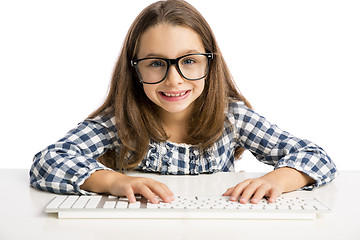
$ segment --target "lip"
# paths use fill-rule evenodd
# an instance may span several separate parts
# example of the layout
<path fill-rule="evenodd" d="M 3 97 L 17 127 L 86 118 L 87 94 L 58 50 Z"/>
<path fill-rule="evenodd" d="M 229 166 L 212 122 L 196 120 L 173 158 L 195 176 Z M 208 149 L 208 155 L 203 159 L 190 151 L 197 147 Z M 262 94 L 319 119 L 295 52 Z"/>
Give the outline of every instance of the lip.
<path fill-rule="evenodd" d="M 159 91 L 158 93 L 162 99 L 166 100 L 167 101 L 176 102 L 174 101 L 179 101 L 183 100 L 189 96 L 191 92 L 191 90 L 181 90 L 179 91 Z M 180 94 L 184 93 L 185 91 L 185 94 L 184 95 L 174 96 L 167 96 L 162 93 L 164 93 L 174 95 Z"/>

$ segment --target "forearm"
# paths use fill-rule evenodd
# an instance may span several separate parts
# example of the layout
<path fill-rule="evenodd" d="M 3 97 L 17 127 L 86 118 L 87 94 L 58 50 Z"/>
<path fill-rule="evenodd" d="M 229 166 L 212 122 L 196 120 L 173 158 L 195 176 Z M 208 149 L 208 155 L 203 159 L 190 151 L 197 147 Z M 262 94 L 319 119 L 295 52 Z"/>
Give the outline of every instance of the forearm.
<path fill-rule="evenodd" d="M 263 178 L 268 180 L 272 182 L 278 182 L 278 183 L 283 191 L 284 192 L 288 192 L 296 190 L 308 185 L 314 184 L 316 181 L 312 178 L 305 174 L 292 168 L 286 167 L 282 167 L 270 172 L 263 176 Z"/>
<path fill-rule="evenodd" d="M 89 175 L 89 172 L 93 172 L 107 169 L 106 167 L 95 160 L 79 155 L 73 154 L 74 149 L 72 145 L 66 153 L 65 149 L 57 151 L 60 147 L 66 145 L 66 143 L 59 142 L 51 145 L 47 148 L 40 152 L 34 157 L 34 161 L 29 172 L 30 176 L 30 182 L 31 186 L 42 190 L 60 194 L 87 194 L 80 186 Z M 68 152 L 72 152 L 70 155 Z"/>
<path fill-rule="evenodd" d="M 90 191 L 88 192 L 103 193 L 110 193 L 110 187 L 116 178 L 121 178 L 123 174 L 114 171 L 106 170 L 100 170 L 91 174 L 91 176 L 85 180 L 85 182 L 79 187 L 83 190 Z"/>

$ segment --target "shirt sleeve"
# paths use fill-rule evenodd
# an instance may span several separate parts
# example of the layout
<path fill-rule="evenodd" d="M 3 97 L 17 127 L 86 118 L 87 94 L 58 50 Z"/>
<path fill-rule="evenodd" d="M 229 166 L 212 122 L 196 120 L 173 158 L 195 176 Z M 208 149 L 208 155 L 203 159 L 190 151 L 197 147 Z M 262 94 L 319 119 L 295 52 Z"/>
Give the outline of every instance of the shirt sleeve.
<path fill-rule="evenodd" d="M 79 188 L 89 176 L 94 172 L 98 170 L 105 169 L 112 170 L 99 163 L 96 159 L 108 149 L 113 149 L 116 145 L 118 141 L 116 136 L 116 128 L 106 123 L 111 123 L 110 118 L 107 122 L 100 119 L 98 121 L 86 120 L 82 122 L 75 128 L 69 131 L 66 136 L 35 155 L 30 171 L 30 184 L 35 188 L 55 193 L 68 194 L 92 194 Z"/>
<path fill-rule="evenodd" d="M 306 186 L 302 189 L 310 190 L 321 185 L 331 182 L 337 174 L 337 170 L 335 164 L 323 149 L 310 141 L 304 139 L 300 139 L 272 124 L 263 117 L 248 108 L 243 104 L 237 103 L 233 103 L 234 107 L 234 115 L 236 119 L 239 145 L 244 148 L 249 150 L 259 161 L 271 165 L 276 169 L 283 167 L 290 167 L 306 174 L 317 181 L 314 185 Z"/>

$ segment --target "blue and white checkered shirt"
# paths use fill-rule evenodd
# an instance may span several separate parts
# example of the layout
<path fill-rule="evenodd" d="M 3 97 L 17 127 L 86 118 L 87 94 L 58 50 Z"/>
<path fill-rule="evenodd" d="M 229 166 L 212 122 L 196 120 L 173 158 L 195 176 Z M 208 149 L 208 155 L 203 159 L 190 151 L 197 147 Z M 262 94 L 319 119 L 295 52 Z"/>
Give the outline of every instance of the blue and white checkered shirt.
<path fill-rule="evenodd" d="M 290 167 L 305 173 L 317 181 L 314 185 L 305 187 L 305 190 L 331 182 L 337 173 L 335 165 L 323 149 L 307 140 L 297 138 L 273 125 L 240 102 L 229 102 L 222 136 L 212 146 L 204 152 L 200 152 L 196 146 L 167 142 L 150 142 L 148 152 L 146 156 L 137 168 L 144 171 L 165 174 L 195 174 L 234 171 L 234 152 L 237 147 L 242 147 L 249 150 L 260 162 L 272 165 L 276 169 L 282 167 Z M 76 128 L 68 132 L 66 136 L 35 155 L 30 172 L 30 182 L 33 187 L 51 192 L 60 193 L 91 194 L 79 188 L 94 171 L 104 169 L 112 170 L 95 160 L 108 149 L 114 149 L 122 147 L 115 126 L 115 117 L 105 115 L 81 122 Z"/>

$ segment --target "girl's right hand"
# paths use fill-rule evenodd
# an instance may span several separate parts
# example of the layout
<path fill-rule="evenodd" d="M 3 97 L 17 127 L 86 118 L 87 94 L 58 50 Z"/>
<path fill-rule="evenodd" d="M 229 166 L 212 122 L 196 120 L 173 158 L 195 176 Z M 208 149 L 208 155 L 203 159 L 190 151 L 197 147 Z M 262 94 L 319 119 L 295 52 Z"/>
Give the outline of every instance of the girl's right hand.
<path fill-rule="evenodd" d="M 140 177 L 134 177 L 108 170 L 100 170 L 91 174 L 91 176 L 82 184 L 80 188 L 84 190 L 99 193 L 108 193 L 114 196 L 126 196 L 131 203 L 136 202 L 135 194 L 141 194 L 146 198 L 152 203 L 159 203 L 158 196 L 165 202 L 170 202 L 175 199 L 173 194 L 168 187 L 164 184 L 160 182 L 154 180 L 150 178 Z"/>
<path fill-rule="evenodd" d="M 115 178 L 109 188 L 110 195 L 121 196 L 126 196 L 131 203 L 136 202 L 135 194 L 140 194 L 146 198 L 152 203 L 159 203 L 158 195 L 164 202 L 170 202 L 175 199 L 173 194 L 168 187 L 164 184 L 150 178 L 140 177 L 135 177 L 129 176 L 122 174 L 122 176 Z"/>

